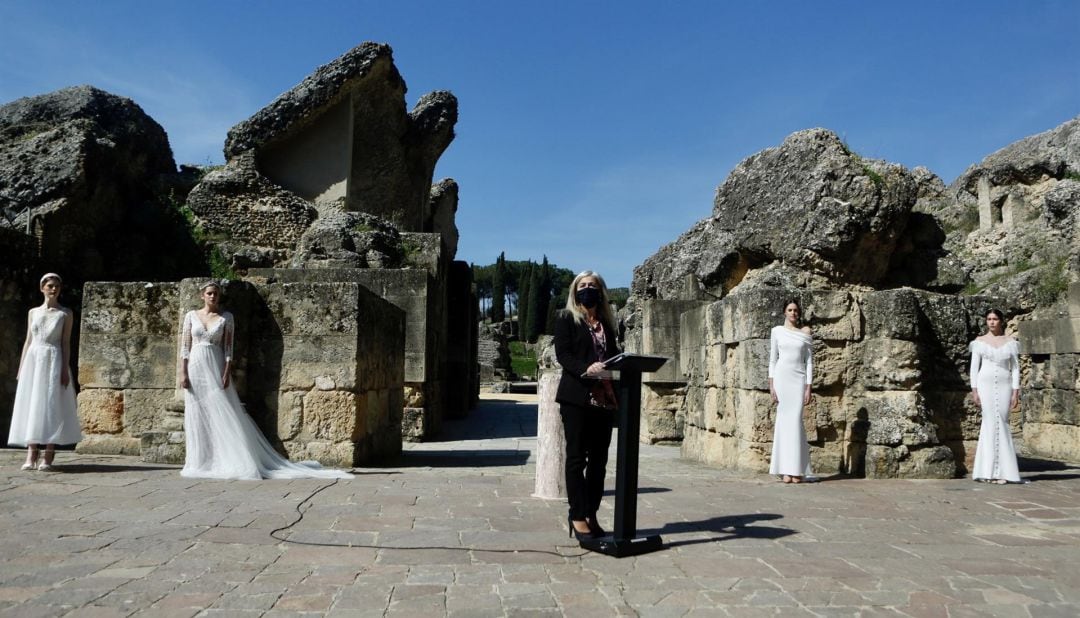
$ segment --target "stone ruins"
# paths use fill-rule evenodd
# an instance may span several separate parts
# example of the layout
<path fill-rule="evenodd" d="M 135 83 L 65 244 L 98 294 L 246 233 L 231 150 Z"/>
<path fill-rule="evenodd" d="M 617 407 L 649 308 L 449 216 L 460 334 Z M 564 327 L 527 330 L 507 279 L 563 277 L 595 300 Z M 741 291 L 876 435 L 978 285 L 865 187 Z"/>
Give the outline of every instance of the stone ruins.
<path fill-rule="evenodd" d="M 453 179 L 434 180 L 435 164 L 454 138 L 458 100 L 447 91 L 424 94 L 407 110 L 404 84 L 387 45 L 366 42 L 319 69 L 227 134 L 224 167 L 176 169 L 165 131 L 133 102 L 85 85 L 0 105 L 0 319 L 11 328 L 0 329 L 0 409 L 10 411 L 28 307 L 38 301 L 36 278 L 47 269 L 63 273 L 70 289 L 65 298 L 81 315 L 75 332 L 85 453 L 138 453 L 151 462 L 183 460 L 182 400 L 176 386 L 177 331 L 183 312 L 198 305 L 197 284 L 212 273 L 228 274 L 226 305 L 237 317 L 236 382 L 246 406 L 271 440 L 288 456 L 344 466 L 392 458 L 405 440 L 433 439 L 445 419 L 462 418 L 477 401 L 480 381 L 503 380 L 510 372 L 506 331 L 481 324 L 470 266 L 456 259 L 459 188 Z M 767 468 L 773 419 L 766 378 L 769 327 L 779 323 L 782 301 L 797 296 L 815 332 L 815 398 L 805 418 L 815 471 L 881 478 L 947 478 L 964 474 L 972 460 L 980 416 L 967 394 L 967 343 L 981 332 L 987 307 L 1003 309 L 1021 342 L 1024 395 L 1013 427 L 1025 455 L 1080 461 L 1080 213 L 1080 122 L 1080 117 L 991 154 L 948 185 L 930 171 L 862 158 L 826 129 L 804 130 L 740 163 L 717 189 L 711 214 L 636 268 L 625 318 L 628 350 L 672 357 L 661 371 L 646 376 L 642 439 L 680 444 L 686 458 L 759 472 Z M 559 371 L 549 351 L 540 353 L 541 424 L 549 434 L 559 419 L 549 396 Z M 552 497 L 561 493 L 558 475 L 538 477 L 537 496 Z M 545 468 L 558 468 L 559 439 L 542 447 Z"/>
<path fill-rule="evenodd" d="M 427 440 L 438 434 L 442 419 L 464 417 L 478 399 L 477 342 L 478 309 L 468 264 L 456 260 L 458 187 L 451 178 L 432 183 L 436 161 L 454 137 L 458 101 L 448 91 L 423 95 L 411 112 L 405 109 L 405 86 L 387 45 L 364 43 L 324 66 L 230 131 L 225 145 L 226 165 L 204 173 L 187 167 L 177 174 L 164 132 L 132 102 L 86 86 L 18 101 L 2 107 L 0 162 L 16 161 L 0 177 L 10 227 L 0 231 L 16 240 L 4 247 L 18 257 L 0 275 L 4 317 L 22 326 L 0 339 L 0 369 L 7 369 L 0 395 L 9 410 L 27 308 L 34 299 L 33 273 L 54 265 L 82 287 L 78 341 L 79 408 L 86 438 L 78 447 L 81 452 L 140 454 L 149 461 L 183 461 L 182 402 L 176 381 L 178 328 L 183 313 L 199 306 L 197 286 L 208 274 L 198 250 L 187 265 L 170 263 L 186 254 L 169 239 L 201 239 L 217 264 L 237 274 L 225 286 L 226 306 L 237 318 L 236 383 L 245 405 L 270 439 L 292 458 L 345 466 L 384 460 L 400 452 L 402 440 Z M 128 220 L 143 220 L 145 246 L 121 252 L 111 240 Z M 54 182 L 46 156 L 83 155 Z M 156 187 L 157 194 L 137 195 L 128 187 Z M 87 184 L 110 190 L 104 198 L 84 189 Z M 117 266 L 119 254 L 143 269 Z M 127 158 L 141 162 L 142 167 L 120 164 Z"/>
<path fill-rule="evenodd" d="M 845 473 L 872 478 L 949 478 L 965 473 L 973 460 L 981 413 L 969 399 L 967 343 L 982 332 L 985 309 L 998 306 L 1012 316 L 1010 332 L 1019 334 L 1024 364 L 1022 414 L 1013 418 L 1014 429 L 1029 455 L 1078 460 L 1076 447 L 1078 363 L 1074 318 L 1039 319 L 1059 307 L 1065 286 L 1052 278 L 1077 276 L 1080 240 L 1075 223 L 1080 149 L 1080 118 L 991 155 L 947 188 L 932 172 L 861 158 L 832 133 L 819 129 L 800 132 L 740 163 L 718 189 L 712 214 L 636 268 L 630 305 L 626 311 L 628 350 L 669 356 L 675 361 L 645 379 L 642 440 L 680 442 L 684 457 L 754 472 L 768 470 L 774 411 L 767 390 L 768 329 L 782 321 L 782 303 L 798 297 L 815 332 L 814 398 L 805 416 L 813 467 L 818 474 Z M 957 295 L 975 289 L 982 295 Z"/>

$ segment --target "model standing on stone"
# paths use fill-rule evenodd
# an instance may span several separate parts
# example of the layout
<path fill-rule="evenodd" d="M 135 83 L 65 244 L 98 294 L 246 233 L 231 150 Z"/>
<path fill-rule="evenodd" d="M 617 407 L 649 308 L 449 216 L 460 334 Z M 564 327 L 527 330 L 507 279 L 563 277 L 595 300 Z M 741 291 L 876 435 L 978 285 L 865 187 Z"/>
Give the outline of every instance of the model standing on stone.
<path fill-rule="evenodd" d="M 70 369 L 70 341 L 74 318 L 73 312 L 58 303 L 63 281 L 58 274 L 48 272 L 40 279 L 39 288 L 44 298 L 43 304 L 29 310 L 27 331 L 17 375 L 18 383 L 8 439 L 9 445 L 28 446 L 27 458 L 21 470 L 52 471 L 56 444 L 75 444 L 82 439 Z M 41 445 L 45 445 L 44 453 L 41 452 Z"/>
<path fill-rule="evenodd" d="M 801 307 L 795 299 L 784 302 L 784 324 L 771 330 L 768 376 L 770 392 L 773 403 L 777 405 L 770 468 L 770 474 L 779 476 L 784 483 L 800 483 L 809 473 L 809 448 L 803 421 L 803 408 L 811 401 L 812 369 L 812 337 L 810 327 L 800 327 Z"/>
<path fill-rule="evenodd" d="M 604 368 L 603 361 L 617 354 L 615 321 L 610 307 L 607 287 L 599 274 L 585 270 L 576 276 L 570 287 L 565 309 L 559 313 L 554 325 L 554 344 L 556 356 L 563 369 L 555 398 L 559 404 L 566 442 L 565 474 L 569 511 L 568 519 L 569 533 L 579 540 L 606 535 L 595 517 L 602 499 L 608 454 L 615 411 L 617 407 L 613 382 Z"/>
<path fill-rule="evenodd" d="M 340 470 L 324 469 L 316 462 L 292 462 L 276 452 L 244 409 L 231 380 L 231 367 L 235 324 L 232 314 L 220 309 L 221 287 L 212 281 L 201 286 L 200 293 L 204 306 L 200 309 L 187 312 L 183 318 L 180 348 L 180 383 L 184 391 L 185 409 L 184 422 L 186 447 L 185 464 L 181 473 L 183 477 L 225 479 L 304 478 L 352 478 L 351 474 Z"/>
<path fill-rule="evenodd" d="M 985 317 L 988 332 L 974 340 L 969 346 L 971 352 L 970 379 L 973 401 L 981 407 L 982 417 L 972 476 L 974 480 L 1003 484 L 1007 482 L 1020 482 L 1017 459 L 1013 444 L 1009 422 L 1009 411 L 1019 405 L 1020 394 L 1019 347 L 1016 340 L 1004 334 L 1005 321 L 1002 312 L 996 309 L 990 309 Z"/>

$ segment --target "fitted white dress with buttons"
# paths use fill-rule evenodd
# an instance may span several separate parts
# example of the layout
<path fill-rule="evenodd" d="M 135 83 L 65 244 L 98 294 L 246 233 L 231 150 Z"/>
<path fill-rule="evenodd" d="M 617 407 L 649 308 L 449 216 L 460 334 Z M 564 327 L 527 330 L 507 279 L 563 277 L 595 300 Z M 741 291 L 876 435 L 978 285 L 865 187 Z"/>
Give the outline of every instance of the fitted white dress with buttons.
<path fill-rule="evenodd" d="M 971 352 L 970 379 L 972 389 L 977 391 L 981 400 L 982 418 L 972 474 L 972 479 L 1002 479 L 1012 482 L 1020 482 L 1018 466 L 1009 423 L 1009 413 L 1012 391 L 1020 388 L 1020 376 L 1018 359 L 1019 347 L 1015 340 L 1011 339 L 1003 345 L 995 347 L 983 341 L 975 340 L 968 346 Z"/>

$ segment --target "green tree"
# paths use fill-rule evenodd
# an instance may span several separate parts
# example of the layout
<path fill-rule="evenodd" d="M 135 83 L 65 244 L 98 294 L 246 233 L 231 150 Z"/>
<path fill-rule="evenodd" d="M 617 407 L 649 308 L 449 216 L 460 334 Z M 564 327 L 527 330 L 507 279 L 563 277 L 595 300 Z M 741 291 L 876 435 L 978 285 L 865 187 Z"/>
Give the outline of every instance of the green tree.
<path fill-rule="evenodd" d="M 502 251 L 497 259 L 492 277 L 491 292 L 491 316 L 492 322 L 502 322 L 505 318 L 505 302 L 506 272 L 505 253 Z"/>
<path fill-rule="evenodd" d="M 473 279 L 481 316 L 486 317 L 490 317 L 490 306 L 492 290 L 492 279 L 494 271 L 494 266 L 479 266 L 471 264 Z"/>
<path fill-rule="evenodd" d="M 529 291 L 527 317 L 525 323 L 525 334 L 524 339 L 528 342 L 535 342 L 538 336 L 546 316 L 544 297 L 546 291 L 543 284 L 543 268 L 535 265 L 531 270 L 529 278 Z"/>
<path fill-rule="evenodd" d="M 517 300 L 518 308 L 517 319 L 518 317 L 518 336 L 523 341 L 528 341 L 528 332 L 527 328 L 528 320 L 528 315 L 531 308 L 530 296 L 532 292 L 531 285 L 531 281 L 532 263 L 530 262 L 524 264 L 519 273 L 518 296 Z"/>

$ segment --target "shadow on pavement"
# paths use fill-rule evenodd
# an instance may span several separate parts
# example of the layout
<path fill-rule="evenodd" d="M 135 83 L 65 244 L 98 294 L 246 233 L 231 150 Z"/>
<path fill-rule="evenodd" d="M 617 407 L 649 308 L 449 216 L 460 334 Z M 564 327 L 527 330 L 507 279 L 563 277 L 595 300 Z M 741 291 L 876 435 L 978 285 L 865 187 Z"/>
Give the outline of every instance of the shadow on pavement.
<path fill-rule="evenodd" d="M 439 450 L 407 451 L 394 461 L 383 464 L 374 464 L 370 467 L 376 468 L 381 467 L 491 467 L 524 465 L 529 460 L 530 452 L 525 450 L 493 449 L 491 450 Z"/>
<path fill-rule="evenodd" d="M 700 532 L 720 533 L 725 535 L 699 539 L 690 539 L 664 542 L 664 547 L 674 547 L 707 543 L 713 543 L 745 538 L 773 540 L 796 534 L 794 530 L 769 526 L 759 526 L 749 525 L 755 522 L 782 519 L 783 515 L 772 513 L 720 516 L 696 522 L 676 522 L 665 524 L 662 528 L 641 530 L 637 531 L 638 536 L 661 535 Z"/>
<path fill-rule="evenodd" d="M 640 487 L 637 491 L 638 494 L 660 493 L 664 493 L 672 491 L 670 488 L 662 487 Z M 606 490 L 603 495 L 606 496 L 614 496 L 616 492 L 614 489 Z"/>
<path fill-rule="evenodd" d="M 131 465 L 121 464 L 115 465 L 96 463 L 87 464 L 71 463 L 66 463 L 53 466 L 57 472 L 69 474 L 100 473 L 133 472 L 158 471 L 166 471 L 178 473 L 180 468 L 176 466 L 142 465 Z"/>

